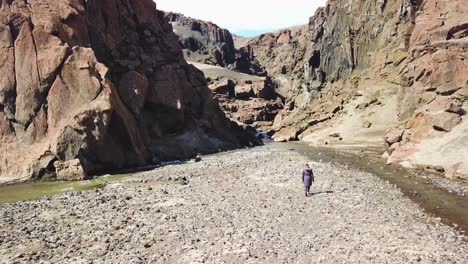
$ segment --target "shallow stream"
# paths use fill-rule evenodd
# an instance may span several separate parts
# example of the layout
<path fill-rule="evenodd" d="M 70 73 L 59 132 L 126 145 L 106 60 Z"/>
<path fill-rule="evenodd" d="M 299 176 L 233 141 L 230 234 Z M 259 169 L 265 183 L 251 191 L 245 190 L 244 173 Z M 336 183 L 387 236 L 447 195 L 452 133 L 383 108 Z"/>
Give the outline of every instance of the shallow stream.
<path fill-rule="evenodd" d="M 130 174 L 120 174 L 116 175 L 109 175 L 97 177 L 91 180 L 72 182 L 32 182 L 9 185 L 0 185 L 0 205 L 2 204 L 35 199 L 40 198 L 44 196 L 58 194 L 70 191 L 77 191 L 90 190 L 104 186 L 106 183 L 117 180 L 130 175 Z"/>
<path fill-rule="evenodd" d="M 383 159 L 371 158 L 369 156 L 377 157 L 377 150 L 367 149 L 362 155 L 358 155 L 329 148 L 319 148 L 313 147 L 300 143 L 283 143 L 281 144 L 271 144 L 273 148 L 289 149 L 300 153 L 315 161 L 332 162 L 336 163 L 373 174 L 386 181 L 397 186 L 405 195 L 418 204 L 427 212 L 437 217 L 440 217 L 442 222 L 448 225 L 454 226 L 468 233 L 468 197 L 449 192 L 434 185 L 430 180 L 415 176 L 407 170 L 396 166 L 385 165 Z M 366 157 L 365 152 L 372 153 Z"/>

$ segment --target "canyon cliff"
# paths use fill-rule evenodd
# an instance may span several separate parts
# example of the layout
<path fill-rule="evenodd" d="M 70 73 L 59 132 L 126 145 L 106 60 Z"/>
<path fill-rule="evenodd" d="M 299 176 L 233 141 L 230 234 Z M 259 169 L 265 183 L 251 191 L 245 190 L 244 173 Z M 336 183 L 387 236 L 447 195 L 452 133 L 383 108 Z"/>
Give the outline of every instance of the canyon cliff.
<path fill-rule="evenodd" d="M 466 158 L 468 151 L 468 122 L 464 113 L 468 107 L 468 5 L 462 0 L 425 0 L 415 1 L 403 0 L 391 1 L 379 0 L 357 1 L 329 0 L 325 8 L 319 9 L 306 26 L 263 35 L 249 41 L 244 48 L 266 71 L 276 85 L 276 91 L 286 98 L 286 107 L 275 119 L 276 141 L 300 139 L 316 145 L 363 146 L 386 145 L 388 163 L 398 163 L 410 167 L 420 167 L 441 173 L 448 177 L 467 177 L 468 165 Z"/>
<path fill-rule="evenodd" d="M 256 61 L 249 56 L 249 52 L 242 47 L 238 50 L 235 46 L 236 42 L 245 39 L 233 35 L 226 29 L 221 28 L 214 23 L 187 17 L 181 14 L 165 12 L 166 21 L 172 25 L 174 33 L 178 36 L 179 43 L 183 50 L 185 58 L 204 73 L 211 90 L 227 116 L 232 120 L 245 127 L 252 127 L 266 131 L 270 130 L 276 115 L 283 107 L 283 103 L 276 92 L 270 77 L 265 76 L 265 72 Z"/>
<path fill-rule="evenodd" d="M 272 89 L 284 106 L 271 112 L 275 117 L 272 127 L 256 126 L 262 129 L 273 129 L 275 141 L 302 140 L 318 146 L 326 145 L 340 147 L 386 147 L 383 157 L 390 163 L 398 163 L 408 167 L 425 169 L 439 173 L 451 178 L 468 176 L 468 163 L 465 158 L 468 152 L 468 122 L 465 114 L 468 107 L 468 7 L 463 0 L 399 0 L 395 1 L 379 0 L 354 1 L 340 0 L 329 0 L 325 7 L 318 9 L 307 25 L 288 28 L 249 39 L 234 37 L 235 62 L 226 66 L 231 70 L 270 78 Z M 225 112 L 232 116 L 232 108 L 224 107 Z M 222 44 L 232 47 L 230 33 L 229 42 Z M 234 56 L 231 48 L 229 58 Z"/>
<path fill-rule="evenodd" d="M 178 37 L 187 60 L 216 66 L 227 67 L 235 63 L 235 50 L 233 37 L 229 31 L 220 27 L 213 23 L 187 17 L 181 14 L 169 12 L 165 12 L 165 19 L 172 25 L 174 32 Z"/>
<path fill-rule="evenodd" d="M 203 73 L 185 61 L 181 48 L 171 26 L 165 21 L 164 13 L 157 11 L 153 0 L 100 0 L 49 0 L 37 1 L 15 0 L 0 0 L 0 174 L 2 180 L 34 180 L 47 178 L 63 180 L 79 180 L 93 173 L 154 164 L 164 160 L 190 157 L 198 153 L 205 153 L 255 144 L 255 140 L 240 127 L 225 117 L 208 88 Z"/>

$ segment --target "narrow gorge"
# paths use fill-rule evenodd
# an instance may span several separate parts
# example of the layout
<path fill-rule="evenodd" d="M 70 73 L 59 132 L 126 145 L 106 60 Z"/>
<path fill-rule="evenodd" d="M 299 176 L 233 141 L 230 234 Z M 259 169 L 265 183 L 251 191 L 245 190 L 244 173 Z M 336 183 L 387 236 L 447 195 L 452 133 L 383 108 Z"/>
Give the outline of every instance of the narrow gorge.
<path fill-rule="evenodd" d="M 468 264 L 468 0 L 298 0 L 294 1 L 144 0 L 0 0 L 0 264 L 35 263 L 399 263 Z"/>
<path fill-rule="evenodd" d="M 329 1 L 324 8 L 318 9 L 307 25 L 290 28 L 248 39 L 231 35 L 211 23 L 171 15 L 168 21 L 175 25 L 174 30 L 186 52 L 186 60 L 224 67 L 237 72 L 259 76 L 268 79 L 278 101 L 276 107 L 272 108 L 265 104 L 260 109 L 271 114 L 267 121 L 244 110 L 237 120 L 270 133 L 276 141 L 300 140 L 318 146 L 331 146 L 341 148 L 385 147 L 387 151 L 381 153 L 388 163 L 400 164 L 406 167 L 435 172 L 450 178 L 467 178 L 468 128 L 465 114 L 468 106 L 468 7 L 463 0 L 449 1 L 438 0 L 358 1 Z M 236 116 L 238 106 L 224 109 L 231 116 Z M 224 73 L 219 77 L 227 84 Z M 245 100 L 237 100 L 239 104 L 245 104 Z M 231 58 L 228 60 L 220 60 L 215 58 Z"/>

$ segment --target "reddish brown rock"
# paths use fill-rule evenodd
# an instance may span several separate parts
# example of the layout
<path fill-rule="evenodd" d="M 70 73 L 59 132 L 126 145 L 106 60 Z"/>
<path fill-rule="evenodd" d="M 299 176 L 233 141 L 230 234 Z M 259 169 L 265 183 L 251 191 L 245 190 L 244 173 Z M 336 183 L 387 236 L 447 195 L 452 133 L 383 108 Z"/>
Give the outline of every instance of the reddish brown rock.
<path fill-rule="evenodd" d="M 6 115 L 2 112 L 0 112 L 0 142 L 5 142 L 9 139 L 8 138 L 13 136 L 13 128 L 11 124 Z"/>
<path fill-rule="evenodd" d="M 16 92 L 16 82 L 14 64 L 15 66 L 15 58 L 13 41 L 10 30 L 9 26 L 0 24 L 0 76 L 2 76 L 0 79 L 0 105 L 3 105 L 4 109 L 3 110 L 9 119 L 14 119 L 15 107 L 15 98 L 14 96 Z"/>
<path fill-rule="evenodd" d="M 121 97 L 124 102 L 132 111 L 136 116 L 140 116 L 143 107 L 146 100 L 149 84 L 146 76 L 134 71 L 130 71 L 122 76 L 119 85 L 119 93 Z"/>
<path fill-rule="evenodd" d="M 214 100 L 207 86 L 203 74 L 187 63 L 171 27 L 165 20 L 163 14 L 155 9 L 155 4 L 152 0 L 109 1 L 97 1 L 47 0 L 26 2 L 22 0 L 0 1 L 0 137 L 1 143 L 0 175 L 24 180 L 45 178 L 52 179 L 78 180 L 92 173 L 144 165 L 156 160 L 187 158 L 198 152 L 204 153 L 259 143 L 254 137 L 226 118 Z M 188 138 L 192 139 L 192 144 L 186 144 Z"/>
<path fill-rule="evenodd" d="M 32 27 L 29 21 L 25 21 L 22 25 L 18 36 L 15 41 L 15 62 L 16 84 L 16 105 L 15 118 L 18 123 L 25 126 L 29 124 L 42 103 L 41 98 L 39 71 L 37 64 L 37 56 L 36 49 L 32 33 Z"/>
<path fill-rule="evenodd" d="M 33 35 L 37 52 L 37 65 L 39 73 L 40 78 L 42 83 L 49 83 L 53 82 L 54 78 L 59 67 L 63 62 L 69 50 L 68 44 L 63 43 L 59 38 L 54 36 L 40 28 L 35 28 L 33 31 Z"/>

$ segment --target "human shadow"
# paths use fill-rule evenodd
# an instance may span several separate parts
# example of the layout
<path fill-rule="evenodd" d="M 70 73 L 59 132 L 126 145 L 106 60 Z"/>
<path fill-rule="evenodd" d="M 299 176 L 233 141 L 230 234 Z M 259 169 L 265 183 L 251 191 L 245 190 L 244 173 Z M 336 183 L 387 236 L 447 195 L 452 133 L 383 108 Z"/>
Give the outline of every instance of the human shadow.
<path fill-rule="evenodd" d="M 317 192 L 311 192 L 309 196 L 310 197 L 315 196 L 313 195 L 324 194 L 331 194 L 335 192 L 332 191 L 321 191 Z"/>

